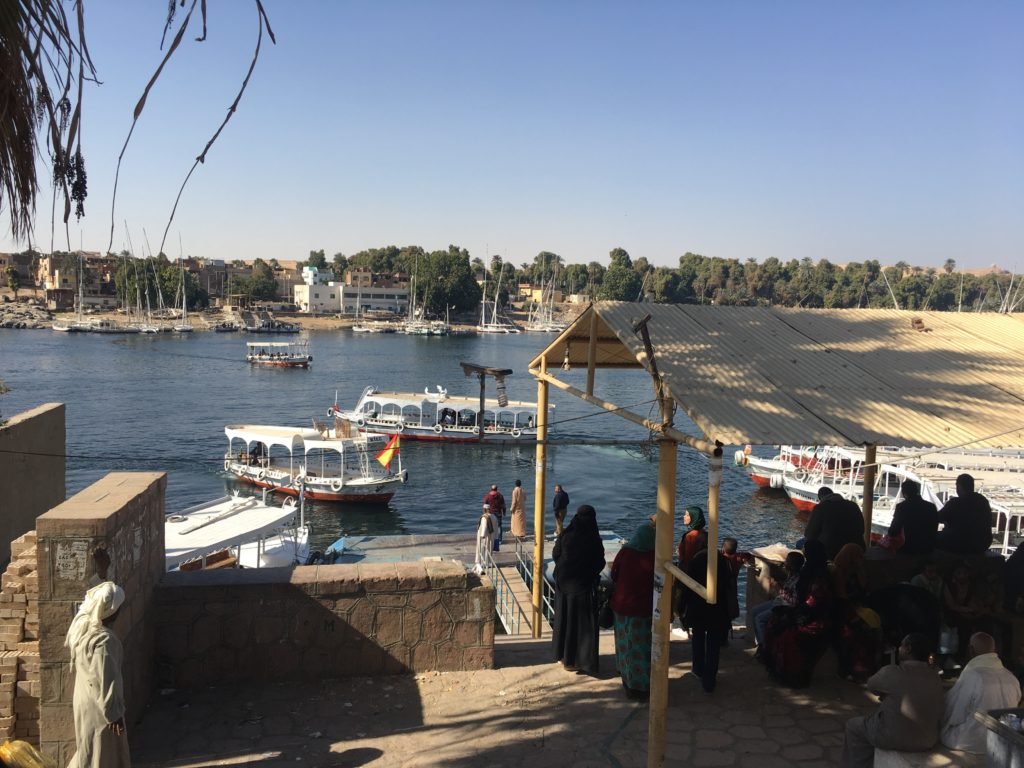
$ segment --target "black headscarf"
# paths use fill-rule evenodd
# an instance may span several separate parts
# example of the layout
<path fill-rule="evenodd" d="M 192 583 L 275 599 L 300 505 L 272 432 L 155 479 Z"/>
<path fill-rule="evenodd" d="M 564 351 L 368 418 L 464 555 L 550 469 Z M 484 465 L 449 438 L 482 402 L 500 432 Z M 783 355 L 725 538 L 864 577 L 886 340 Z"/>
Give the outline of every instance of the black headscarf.
<path fill-rule="evenodd" d="M 578 593 L 588 591 L 596 586 L 601 572 L 606 565 L 603 546 L 598 529 L 595 509 L 589 505 L 582 505 L 555 544 L 552 553 L 555 564 L 554 574 L 556 586 L 562 593 Z"/>

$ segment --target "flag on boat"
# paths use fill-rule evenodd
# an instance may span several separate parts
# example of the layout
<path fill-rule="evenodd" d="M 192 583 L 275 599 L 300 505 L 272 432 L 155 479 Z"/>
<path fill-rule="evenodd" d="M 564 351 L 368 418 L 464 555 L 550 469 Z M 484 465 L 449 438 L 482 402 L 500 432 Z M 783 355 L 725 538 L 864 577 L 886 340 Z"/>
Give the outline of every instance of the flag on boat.
<path fill-rule="evenodd" d="M 375 458 L 383 466 L 388 469 L 395 455 L 399 453 L 400 445 L 399 435 L 395 434 L 391 439 Z"/>

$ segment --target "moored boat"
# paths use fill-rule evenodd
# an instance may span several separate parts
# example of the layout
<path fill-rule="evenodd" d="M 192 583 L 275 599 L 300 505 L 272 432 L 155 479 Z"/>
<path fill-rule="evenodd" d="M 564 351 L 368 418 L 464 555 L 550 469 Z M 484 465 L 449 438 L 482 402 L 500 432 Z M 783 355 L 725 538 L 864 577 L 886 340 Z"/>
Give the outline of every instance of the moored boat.
<path fill-rule="evenodd" d="M 247 342 L 247 361 L 253 365 L 263 367 L 289 367 L 308 368 L 312 361 L 307 342 Z"/>
<path fill-rule="evenodd" d="M 343 424 L 340 428 L 323 425 L 312 428 L 258 425 L 237 425 L 224 428 L 229 442 L 223 465 L 224 471 L 245 483 L 312 500 L 337 502 L 386 504 L 409 475 L 402 465 L 399 443 L 382 434 L 361 434 Z M 397 459 L 397 467 L 392 470 L 393 459 Z"/>
<path fill-rule="evenodd" d="M 279 567 L 306 563 L 309 557 L 309 530 L 302 518 L 302 511 L 293 499 L 286 499 L 282 506 L 269 505 L 266 500 L 234 494 L 193 506 L 165 518 L 165 565 L 167 570 L 197 570 L 207 568 L 242 567 Z"/>
<path fill-rule="evenodd" d="M 477 425 L 481 400 L 477 397 L 450 396 L 445 388 L 438 386 L 434 393 L 427 389 L 422 393 L 383 392 L 369 385 L 363 391 L 355 407 L 350 410 L 343 410 L 335 403 L 328 408 L 327 416 L 340 419 L 354 425 L 357 429 L 401 436 L 406 439 L 466 442 L 480 440 L 482 426 L 484 439 L 511 442 L 536 440 L 537 403 L 510 400 L 502 406 L 497 399 L 485 399 L 482 424 Z"/>

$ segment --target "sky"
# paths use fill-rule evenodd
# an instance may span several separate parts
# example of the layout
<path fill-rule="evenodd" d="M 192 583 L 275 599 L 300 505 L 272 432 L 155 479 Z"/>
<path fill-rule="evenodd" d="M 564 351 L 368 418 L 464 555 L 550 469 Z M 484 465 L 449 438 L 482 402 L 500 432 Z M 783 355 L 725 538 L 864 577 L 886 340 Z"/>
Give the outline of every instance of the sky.
<path fill-rule="evenodd" d="M 963 268 L 1024 269 L 1024 44 L 1024 3 L 907 0 L 903 2 L 583 2 L 264 0 L 277 44 L 264 37 L 260 57 L 239 108 L 186 187 L 162 249 L 171 257 L 306 259 L 312 249 L 349 255 L 371 247 L 419 245 L 430 251 L 457 245 L 482 258 L 496 254 L 518 266 L 549 250 L 570 263 L 602 262 L 618 247 L 655 265 L 674 266 L 686 251 L 728 259 L 826 259 L 838 264 L 868 259 L 940 267 L 950 258 Z M 41 187 L 35 241 L 38 248 L 157 252 L 184 177 L 232 104 L 250 62 L 259 32 L 255 1 L 209 3 L 207 40 L 199 43 L 198 15 L 147 100 L 122 162 L 116 201 L 112 192 L 118 154 L 130 128 L 133 109 L 159 62 L 166 3 L 86 0 L 86 30 L 100 85 L 86 88 L 83 135 L 89 186 L 85 218 L 51 235 L 49 184 Z M 0 250 L 21 250 L 28 244 L 11 240 L 5 209 Z"/>

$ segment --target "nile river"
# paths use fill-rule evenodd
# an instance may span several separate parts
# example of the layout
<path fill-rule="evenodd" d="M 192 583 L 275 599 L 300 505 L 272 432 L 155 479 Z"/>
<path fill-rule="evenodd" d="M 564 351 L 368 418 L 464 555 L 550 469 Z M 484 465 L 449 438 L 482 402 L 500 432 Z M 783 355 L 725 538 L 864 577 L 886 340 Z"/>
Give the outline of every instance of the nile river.
<path fill-rule="evenodd" d="M 314 359 L 312 369 L 254 369 L 245 362 L 246 334 L 201 332 L 186 336 L 114 336 L 0 329 L 0 376 L 12 390 L 0 399 L 0 410 L 7 417 L 46 402 L 64 402 L 67 407 L 67 492 L 69 496 L 111 471 L 163 471 L 168 473 L 167 512 L 222 495 L 232 485 L 221 473 L 226 424 L 311 425 L 313 417 L 323 420 L 332 401 L 351 408 L 366 385 L 402 391 L 421 391 L 441 385 L 452 394 L 478 394 L 477 379 L 463 377 L 460 360 L 515 370 L 507 381 L 509 398 L 536 401 L 537 386 L 527 372 L 527 364 L 554 336 L 548 335 L 429 337 L 394 335 L 354 335 L 347 331 L 306 332 Z M 473 531 L 484 492 L 495 482 L 508 498 L 514 480 L 520 478 L 529 495 L 528 519 L 532 521 L 535 449 L 531 446 L 495 447 L 404 442 L 400 451 L 410 478 L 387 507 L 313 505 L 314 546 L 322 547 L 341 535 L 456 532 Z M 658 451 L 647 446 L 588 446 L 554 445 L 549 450 L 547 499 L 557 481 L 569 492 L 573 507 L 588 502 L 597 508 L 600 525 L 627 537 L 655 508 Z M 743 471 L 730 465 L 735 446 L 729 446 L 722 488 L 722 535 L 736 535 L 742 548 L 798 538 L 803 524 L 786 498 L 758 491 Z M 646 438 L 646 430 L 551 388 L 553 438 Z M 639 413 L 657 415 L 649 375 L 639 371 L 598 371 L 595 394 Z M 679 450 L 677 505 L 707 504 L 706 460 L 689 449 Z M 582 389 L 586 372 L 574 370 L 562 376 Z"/>

